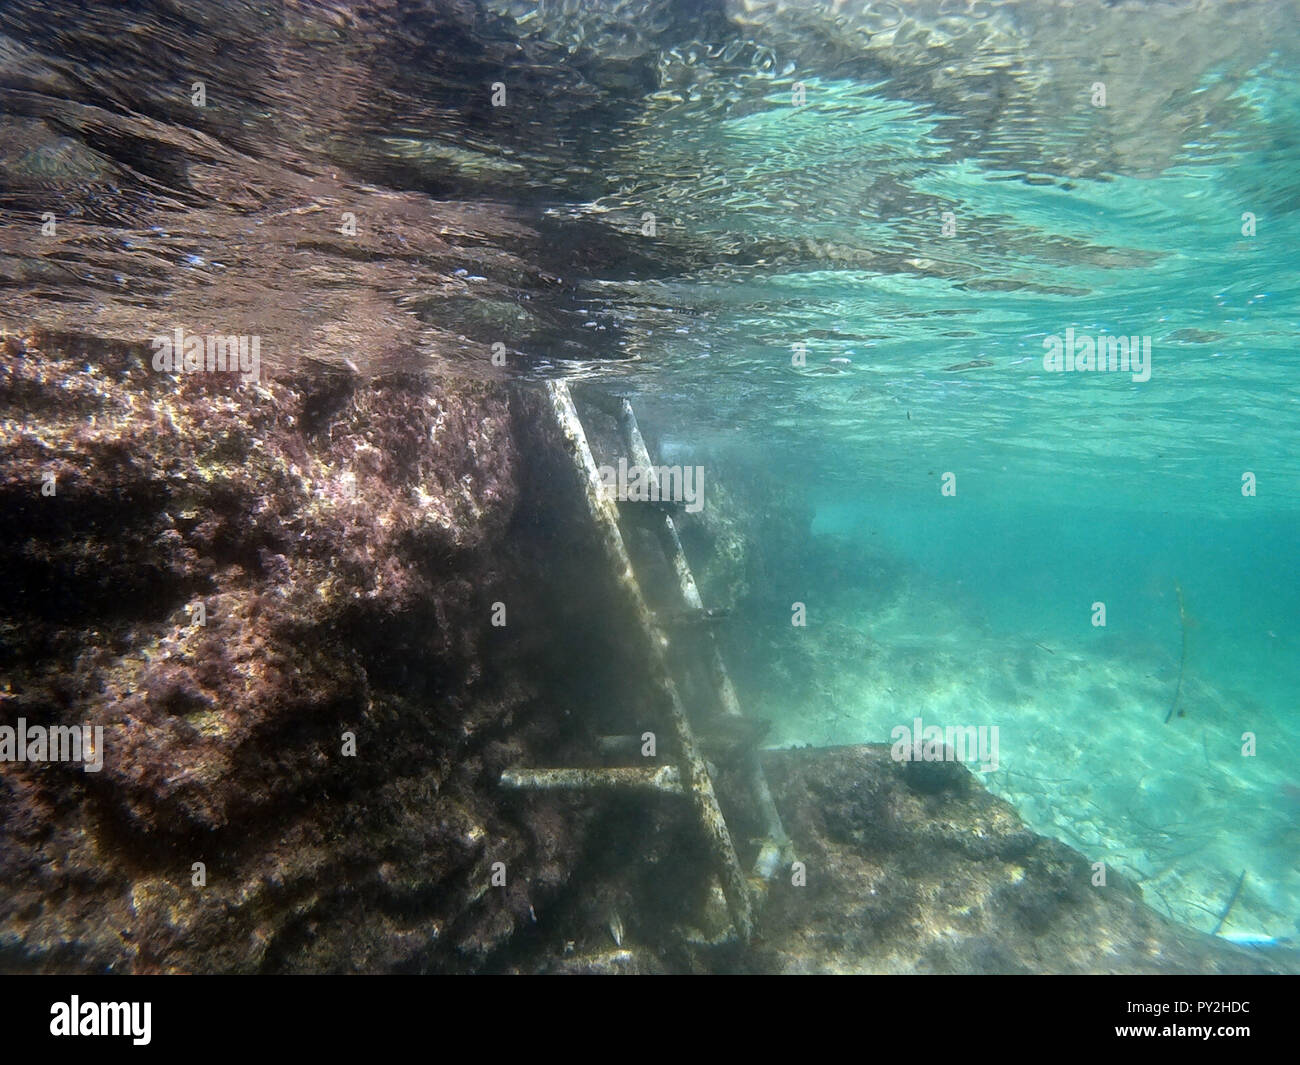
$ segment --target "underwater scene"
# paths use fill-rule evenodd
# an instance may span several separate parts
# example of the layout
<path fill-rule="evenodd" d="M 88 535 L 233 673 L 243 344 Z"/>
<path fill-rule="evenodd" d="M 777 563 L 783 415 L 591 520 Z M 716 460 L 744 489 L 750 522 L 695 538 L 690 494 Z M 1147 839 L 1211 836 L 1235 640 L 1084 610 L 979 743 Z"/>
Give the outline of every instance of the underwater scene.
<path fill-rule="evenodd" d="M 1292 974 L 1300 972 L 1300 10 L 1291 0 L 140 0 L 0 2 L 0 819 L 0 973 L 427 973 Z"/>

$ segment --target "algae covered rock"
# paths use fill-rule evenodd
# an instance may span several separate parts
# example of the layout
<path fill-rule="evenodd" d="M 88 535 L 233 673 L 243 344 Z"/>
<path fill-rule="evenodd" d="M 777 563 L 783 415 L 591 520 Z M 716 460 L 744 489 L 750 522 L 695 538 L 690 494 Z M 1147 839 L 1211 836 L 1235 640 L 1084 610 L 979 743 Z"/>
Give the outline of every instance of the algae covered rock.
<path fill-rule="evenodd" d="M 6 763 L 0 778 L 0 948 L 6 967 L 226 971 L 426 965 L 438 956 L 481 958 L 528 916 L 527 882 L 483 897 L 493 861 L 514 862 L 537 846 L 564 850 L 565 828 L 548 821 L 545 841 L 503 820 L 483 789 L 519 751 L 497 733 L 513 714 L 524 736 L 533 688 L 508 643 L 491 640 L 490 607 L 514 581 L 512 604 L 526 608 L 527 590 L 503 544 L 518 496 L 517 450 L 507 396 L 494 386 L 398 376 L 367 382 L 322 370 L 241 386 L 236 374 L 158 374 L 144 349 L 69 336 L 9 334 L 0 357 L 0 502 L 9 520 L 0 566 L 8 591 L 0 622 L 4 721 L 103 727 L 103 769 L 97 773 L 62 764 Z"/>

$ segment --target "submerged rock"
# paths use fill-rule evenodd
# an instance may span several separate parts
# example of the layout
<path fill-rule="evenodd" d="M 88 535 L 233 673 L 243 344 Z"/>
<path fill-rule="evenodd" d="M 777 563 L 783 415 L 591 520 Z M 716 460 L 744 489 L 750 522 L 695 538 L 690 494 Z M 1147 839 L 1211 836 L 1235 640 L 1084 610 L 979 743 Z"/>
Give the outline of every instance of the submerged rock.
<path fill-rule="evenodd" d="M 1146 905 L 1138 886 L 1108 868 L 1105 886 L 1093 886 L 1094 869 L 1087 858 L 1063 844 L 1029 832 L 1011 806 L 984 789 L 970 771 L 958 763 L 933 763 L 943 773 L 916 774 L 917 764 L 893 762 L 887 745 L 765 752 L 762 761 L 799 859 L 806 864 L 806 886 L 792 886 L 789 874 L 772 882 L 759 922 L 760 942 L 732 967 L 761 972 L 982 973 L 1258 973 L 1284 971 L 1283 962 L 1175 924 Z"/>
<path fill-rule="evenodd" d="M 144 349 L 68 337 L 7 335 L 0 351 L 0 504 L 8 518 L 0 565 L 7 592 L 0 620 L 0 720 L 103 727 L 105 763 L 97 774 L 69 764 L 13 762 L 0 769 L 0 967 L 151 972 L 476 966 L 527 920 L 535 902 L 568 875 L 552 858 L 566 847 L 568 826 L 541 813 L 529 827 L 503 821 L 488 790 L 505 764 L 519 759 L 533 690 L 518 647 L 493 638 L 490 609 L 509 585 L 511 609 L 528 610 L 528 583 L 505 545 L 520 491 L 518 454 L 507 396 L 491 386 L 400 376 L 367 383 L 329 371 L 240 386 L 237 374 L 158 374 Z M 491 862 L 521 863 L 536 844 L 553 856 L 527 860 L 531 879 L 488 894 Z"/>

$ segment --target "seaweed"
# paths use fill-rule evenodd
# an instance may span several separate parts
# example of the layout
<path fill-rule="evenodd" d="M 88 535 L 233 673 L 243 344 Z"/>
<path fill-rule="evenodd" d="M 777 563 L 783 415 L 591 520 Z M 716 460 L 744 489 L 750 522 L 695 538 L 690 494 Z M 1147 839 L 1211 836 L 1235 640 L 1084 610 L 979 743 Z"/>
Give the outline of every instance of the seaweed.
<path fill-rule="evenodd" d="M 1176 583 L 1175 586 L 1179 608 L 1181 635 L 1181 648 L 1180 661 L 1175 692 L 1165 719 L 1163 723 L 1168 724 L 1175 712 L 1181 692 L 1187 652 L 1187 632 L 1186 615 L 1182 590 L 1180 585 Z M 1185 716 L 1181 712 L 1179 716 Z"/>
<path fill-rule="evenodd" d="M 1225 924 L 1241 892 L 1246 876 L 1246 870 L 1243 869 L 1222 913 L 1211 934 L 1217 935 Z"/>

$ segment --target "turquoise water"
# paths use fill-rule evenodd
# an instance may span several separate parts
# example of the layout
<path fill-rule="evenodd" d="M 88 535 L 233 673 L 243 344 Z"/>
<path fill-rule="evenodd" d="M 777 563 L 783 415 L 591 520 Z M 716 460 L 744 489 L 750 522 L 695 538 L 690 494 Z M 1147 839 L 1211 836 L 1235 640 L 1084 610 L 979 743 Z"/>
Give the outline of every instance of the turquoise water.
<path fill-rule="evenodd" d="M 782 677 L 753 672 L 746 693 L 777 721 L 782 743 L 882 741 L 914 712 L 940 723 L 1001 725 L 1005 771 L 987 778 L 1036 826 L 1141 880 L 1158 907 L 1209 930 L 1243 868 L 1251 886 L 1227 929 L 1290 936 L 1300 914 L 1295 753 L 1300 749 L 1300 596 L 1293 575 L 1300 552 L 1300 391 L 1297 387 L 1297 220 L 1290 192 L 1300 165 L 1300 93 L 1283 70 L 1266 62 L 1225 98 L 1250 118 L 1242 125 L 1181 130 L 1182 144 L 1159 172 L 1026 179 L 984 159 L 954 158 L 942 139 L 946 116 L 891 100 L 889 88 L 818 82 L 796 116 L 775 91 L 758 111 L 676 139 L 670 122 L 651 133 L 677 145 L 709 179 L 668 186 L 704 239 L 759 240 L 785 233 L 834 244 L 820 268 L 756 265 L 686 284 L 636 286 L 643 298 L 675 303 L 684 325 L 647 341 L 670 370 L 671 402 L 649 387 L 641 402 L 677 441 L 682 461 L 721 461 L 760 471 L 808 499 L 816 512 L 806 550 L 814 558 L 832 541 L 861 544 L 906 573 L 902 605 L 854 572 L 836 573 L 853 592 L 808 603 L 812 620 L 854 625 L 884 647 L 873 668 L 836 659 L 832 640 L 818 658 L 824 714 L 780 693 Z M 1151 338 L 1150 380 L 1125 373 L 1051 373 L 1043 366 L 1044 336 L 1137 335 Z M 1176 716 L 1164 723 L 1178 686 L 1183 630 L 1176 588 L 1185 598 L 1187 649 Z M 957 217 L 956 235 L 941 236 L 942 211 Z M 791 366 L 793 345 L 806 344 L 807 366 Z M 1249 732 L 1259 744 L 1251 757 L 1240 752 Z M 1094 625 L 1094 603 L 1105 604 L 1105 626 Z M 940 492 L 947 473 L 955 476 L 956 494 Z M 1215 72 L 1194 91 L 1214 92 Z"/>
<path fill-rule="evenodd" d="M 308 360 L 535 380 L 559 375 L 634 401 L 645 433 L 666 461 L 697 464 L 733 499 L 753 566 L 744 580 L 703 588 L 732 614 L 720 634 L 746 710 L 771 721 L 770 746 L 880 742 L 911 721 L 1000 728 L 1000 767 L 982 778 L 1032 825 L 1139 882 L 1153 907 L 1209 932 L 1243 870 L 1248 876 L 1225 932 L 1291 938 L 1300 913 L 1300 354 L 1300 85 L 1296 4 L 931 3 L 834 5 L 758 0 L 709 4 L 494 2 L 359 6 L 355 20 L 326 3 L 270 13 L 250 5 L 140 7 L 128 50 L 120 11 L 73 18 L 61 3 L 17 5 L 0 16 L 0 180 L 7 316 L 135 342 L 174 327 L 263 336 L 270 369 Z M 1044 365 L 1044 340 L 1069 332 L 1149 341 L 1150 373 L 1055 372 Z M 198 71 L 210 82 L 212 106 L 196 113 L 183 91 Z M 44 210 L 70 220 L 53 245 L 35 236 Z M 350 208 L 364 221 L 356 240 L 337 235 L 334 214 Z M 510 83 L 510 104 L 496 110 L 484 97 L 498 77 Z M 486 359 L 497 341 L 511 354 L 503 376 Z M 790 625 L 792 604 L 807 606 L 807 627 Z"/>
<path fill-rule="evenodd" d="M 757 263 L 703 268 L 694 277 L 621 286 L 622 298 L 645 302 L 656 322 L 635 339 L 655 375 L 640 391 L 645 422 L 671 436 L 673 461 L 717 462 L 760 473 L 807 500 L 816 512 L 807 543 L 772 548 L 805 551 L 804 572 L 834 544 L 859 544 L 902 572 L 903 589 L 882 589 L 851 566 L 834 571 L 838 592 L 786 582 L 786 600 L 808 600 L 816 676 L 811 688 L 774 668 L 741 671 L 742 694 L 775 722 L 774 744 L 882 741 L 918 713 L 929 723 L 1000 726 L 1004 769 L 985 778 L 1033 824 L 1141 881 L 1152 904 L 1197 927 L 1211 929 L 1242 868 L 1249 885 L 1225 930 L 1289 937 L 1300 913 L 1295 752 L 1300 749 L 1300 594 L 1292 577 L 1300 550 L 1300 389 L 1296 389 L 1297 275 L 1294 174 L 1300 173 L 1300 95 L 1283 59 L 1267 57 L 1223 92 L 1223 68 L 1209 68 L 1187 94 L 1216 95 L 1239 119 L 1227 125 L 1155 108 L 1150 142 L 1165 141 L 1162 164 L 1111 158 L 1112 172 L 1082 151 L 1076 175 L 952 147 L 961 113 L 899 100 L 898 84 L 807 79 L 804 106 L 791 107 L 791 76 L 742 110 L 669 99 L 642 128 L 635 153 L 678 175 L 636 190 L 701 243 L 753 251 Z M 1150 379 L 1123 373 L 1049 373 L 1043 365 L 1045 336 L 1075 334 L 1150 337 Z M 1082 99 L 1076 108 L 1020 116 L 1028 142 L 1085 145 L 1108 118 Z M 748 620 L 769 652 L 799 632 L 777 633 L 779 607 L 756 594 Z M 818 622 L 868 633 L 880 650 L 864 665 L 852 644 Z M 637 205 L 611 196 L 598 208 L 632 213 Z M 745 634 L 731 634 L 734 655 L 746 660 Z M 941 494 L 943 475 L 955 475 L 956 495 Z M 1105 627 L 1094 625 L 1094 603 L 1105 604 Z"/>

